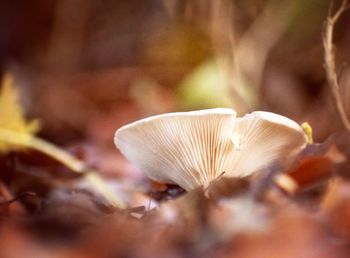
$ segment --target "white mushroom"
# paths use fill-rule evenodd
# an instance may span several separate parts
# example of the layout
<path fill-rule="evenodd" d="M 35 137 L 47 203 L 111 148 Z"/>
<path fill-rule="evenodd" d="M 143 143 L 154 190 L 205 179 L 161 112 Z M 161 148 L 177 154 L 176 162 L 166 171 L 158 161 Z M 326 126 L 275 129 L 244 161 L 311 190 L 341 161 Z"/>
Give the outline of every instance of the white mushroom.
<path fill-rule="evenodd" d="M 236 113 L 233 109 L 217 108 L 206 110 L 170 113 L 149 117 L 124 126 L 117 130 L 114 141 L 117 147 L 126 158 L 140 168 L 150 178 L 160 182 L 177 184 L 188 191 L 199 186 L 208 186 L 210 182 L 223 175 L 227 177 L 242 177 L 247 176 L 268 166 L 273 162 L 277 160 L 285 164 L 289 163 L 292 159 L 307 144 L 307 138 L 302 129 L 297 123 L 285 117 L 273 113 L 257 111 L 240 118 L 236 118 Z"/>

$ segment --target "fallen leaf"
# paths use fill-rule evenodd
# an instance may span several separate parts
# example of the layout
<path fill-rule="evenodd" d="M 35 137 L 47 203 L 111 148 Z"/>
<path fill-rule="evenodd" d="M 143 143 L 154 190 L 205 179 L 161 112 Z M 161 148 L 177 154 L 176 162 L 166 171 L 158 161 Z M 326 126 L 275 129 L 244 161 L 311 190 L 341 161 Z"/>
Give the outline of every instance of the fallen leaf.
<path fill-rule="evenodd" d="M 111 205 L 123 208 L 124 204 L 116 197 L 96 171 L 90 168 L 83 162 L 64 150 L 34 135 L 39 130 L 39 125 L 37 121 L 27 122 L 24 116 L 24 112 L 18 100 L 18 93 L 14 85 L 14 81 L 11 75 L 7 74 L 3 82 L 3 87 L 0 96 L 0 152 L 7 152 L 21 148 L 26 148 L 38 151 L 43 153 L 60 162 L 73 171 L 77 173 L 84 173 L 86 180 L 90 182 L 94 187 Z"/>
<path fill-rule="evenodd" d="M 14 86 L 13 79 L 11 75 L 7 74 L 3 80 L 2 89 L 0 95 L 0 152 L 8 152 L 14 149 L 17 149 L 21 145 L 12 144 L 12 142 L 9 138 L 18 136 L 21 140 L 25 141 L 29 141 L 32 135 L 33 135 L 38 131 L 39 127 L 38 120 L 27 121 L 24 116 L 24 113 L 19 103 L 18 93 Z"/>

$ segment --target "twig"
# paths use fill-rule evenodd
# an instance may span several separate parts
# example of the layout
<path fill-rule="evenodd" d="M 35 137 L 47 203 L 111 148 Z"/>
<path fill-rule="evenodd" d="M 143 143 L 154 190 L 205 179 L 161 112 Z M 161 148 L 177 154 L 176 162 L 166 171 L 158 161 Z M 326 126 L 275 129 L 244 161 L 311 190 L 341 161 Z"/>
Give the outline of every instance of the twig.
<path fill-rule="evenodd" d="M 326 74 L 328 83 L 331 90 L 333 100 L 336 110 L 341 121 L 346 130 L 350 131 L 350 122 L 348 118 L 343 104 L 341 98 L 339 90 L 339 80 L 336 72 L 335 57 L 333 39 L 334 26 L 337 21 L 341 15 L 347 8 L 347 0 L 343 0 L 339 8 L 333 15 L 331 14 L 332 10 L 333 2 L 331 4 L 327 18 L 324 31 L 323 43 L 324 47 L 324 57 Z"/>

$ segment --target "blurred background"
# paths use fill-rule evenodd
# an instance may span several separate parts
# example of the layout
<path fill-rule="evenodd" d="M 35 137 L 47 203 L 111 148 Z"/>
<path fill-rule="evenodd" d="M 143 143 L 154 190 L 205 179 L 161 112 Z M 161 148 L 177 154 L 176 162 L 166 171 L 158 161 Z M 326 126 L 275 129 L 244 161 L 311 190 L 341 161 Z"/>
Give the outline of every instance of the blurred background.
<path fill-rule="evenodd" d="M 322 31 L 330 2 L 326 0 L 292 1 L 230 0 L 146 0 L 142 1 L 88 0 L 12 0 L 0 2 L 0 73 L 11 72 L 21 90 L 23 104 L 28 115 L 39 118 L 42 123 L 41 136 L 55 143 L 66 146 L 90 146 L 94 157 L 99 153 L 103 160 L 101 171 L 126 171 L 128 166 L 115 150 L 113 143 L 113 134 L 118 127 L 142 117 L 165 112 L 220 107 L 232 107 L 241 115 L 254 110 L 266 110 L 282 114 L 300 122 L 308 121 L 313 126 L 315 141 L 322 141 L 331 133 L 341 127 L 333 108 L 323 66 Z M 341 75 L 341 90 L 346 109 L 350 111 L 349 69 L 346 64 L 350 57 L 350 35 L 349 30 L 350 20 L 348 10 L 338 21 L 335 32 L 335 39 L 338 68 Z"/>
<path fill-rule="evenodd" d="M 271 111 L 288 117 L 300 123 L 307 121 L 312 127 L 315 142 L 323 142 L 333 133 L 341 130 L 342 126 L 334 109 L 324 70 L 323 30 L 330 4 L 330 0 L 124 0 L 0 0 L 0 78 L 9 72 L 13 75 L 25 113 L 30 118 L 39 118 L 41 125 L 40 137 L 69 152 L 103 175 L 115 195 L 129 205 L 127 209 L 113 209 L 105 205 L 99 194 L 85 179 L 91 174 L 76 175 L 66 167 L 35 151 L 15 151 L 0 155 L 0 258 L 24 257 L 54 258 L 81 257 L 176 257 L 294 257 L 349 257 L 350 231 L 349 134 L 334 137 L 321 145 L 309 145 L 303 153 L 294 170 L 289 171 L 289 182 L 294 188 L 289 192 L 275 182 L 276 168 L 269 168 L 265 177 L 255 179 L 250 187 L 243 179 L 232 179 L 231 184 L 218 186 L 217 190 L 232 190 L 231 195 L 218 195 L 218 201 L 213 202 L 200 193 L 193 191 L 176 200 L 167 202 L 184 192 L 178 188 L 150 182 L 117 151 L 113 142 L 114 131 L 121 126 L 144 117 L 161 113 L 218 107 L 234 108 L 240 116 L 255 110 Z M 350 116 L 350 7 L 342 15 L 335 26 L 334 39 L 341 95 L 346 111 Z M 334 1 L 334 10 L 341 2 Z M 161 209 L 153 209 L 162 202 Z"/>

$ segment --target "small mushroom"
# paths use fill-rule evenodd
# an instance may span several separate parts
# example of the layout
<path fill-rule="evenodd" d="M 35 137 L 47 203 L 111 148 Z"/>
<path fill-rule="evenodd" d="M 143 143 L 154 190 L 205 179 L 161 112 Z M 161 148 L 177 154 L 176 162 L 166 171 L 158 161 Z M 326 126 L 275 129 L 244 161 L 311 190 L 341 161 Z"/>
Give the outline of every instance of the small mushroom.
<path fill-rule="evenodd" d="M 126 158 L 137 166 L 150 178 L 160 182 L 176 184 L 188 191 L 200 186 L 207 187 L 210 182 L 222 176 L 229 177 L 243 177 L 248 176 L 270 165 L 275 161 L 288 165 L 307 143 L 307 137 L 300 126 L 295 122 L 283 116 L 268 112 L 257 111 L 240 118 L 236 118 L 236 113 L 233 109 L 221 108 L 212 109 L 186 112 L 167 113 L 146 118 L 124 126 L 117 130 L 114 139 L 116 146 Z"/>

